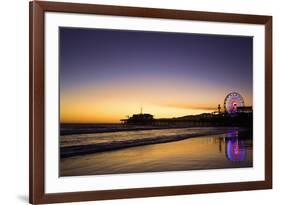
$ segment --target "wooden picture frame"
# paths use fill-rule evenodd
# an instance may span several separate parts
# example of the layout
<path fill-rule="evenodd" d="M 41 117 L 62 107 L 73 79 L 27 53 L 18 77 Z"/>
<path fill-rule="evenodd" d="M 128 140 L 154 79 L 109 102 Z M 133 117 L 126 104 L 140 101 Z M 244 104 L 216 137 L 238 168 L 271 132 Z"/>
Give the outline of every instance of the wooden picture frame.
<path fill-rule="evenodd" d="M 30 49 L 29 59 L 30 65 L 30 112 L 30 125 L 29 158 L 30 162 L 29 169 L 29 178 L 30 188 L 29 193 L 30 203 L 34 204 L 96 200 L 115 199 L 175 195 L 219 192 L 240 191 L 245 190 L 268 189 L 272 189 L 272 17 L 268 16 L 237 14 L 190 11 L 147 8 L 126 7 L 84 4 L 32 1 L 29 6 L 30 12 L 30 37 L 29 35 Z M 264 146 L 265 150 L 265 179 L 261 181 L 254 181 L 189 185 L 170 186 L 143 188 L 123 189 L 58 193 L 45 193 L 45 172 L 44 167 L 45 151 L 44 141 L 45 131 L 44 118 L 45 114 L 44 110 L 45 102 L 45 81 L 44 54 L 45 50 L 44 37 L 44 18 L 45 12 L 60 12 L 86 14 L 152 18 L 203 21 L 216 22 L 254 24 L 265 26 L 265 48 L 264 52 L 265 58 L 265 134 L 265 142 Z"/>

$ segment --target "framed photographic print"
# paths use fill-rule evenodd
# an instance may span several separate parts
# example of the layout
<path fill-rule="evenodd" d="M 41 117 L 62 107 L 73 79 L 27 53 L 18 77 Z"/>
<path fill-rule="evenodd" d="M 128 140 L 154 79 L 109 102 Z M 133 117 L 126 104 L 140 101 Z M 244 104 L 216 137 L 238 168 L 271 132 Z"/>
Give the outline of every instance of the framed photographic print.
<path fill-rule="evenodd" d="M 34 1 L 30 3 L 30 203 L 50 203 L 188 194 L 264 189 L 270 189 L 272 185 L 272 17 L 268 16 L 145 8 Z"/>

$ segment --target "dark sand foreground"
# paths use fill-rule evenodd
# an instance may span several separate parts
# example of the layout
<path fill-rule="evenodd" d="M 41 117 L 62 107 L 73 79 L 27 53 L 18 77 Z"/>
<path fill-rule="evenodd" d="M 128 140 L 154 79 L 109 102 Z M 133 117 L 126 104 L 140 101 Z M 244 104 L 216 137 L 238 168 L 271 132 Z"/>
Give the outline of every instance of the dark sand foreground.
<path fill-rule="evenodd" d="M 60 176 L 67 176 L 91 175 L 110 174 L 131 173 L 148 172 L 177 171 L 187 170 L 210 169 L 252 167 L 252 139 L 249 132 L 236 132 L 236 136 L 230 136 L 229 133 L 199 136 L 182 140 L 164 143 L 139 146 L 90 154 L 75 156 L 61 159 L 60 168 Z"/>

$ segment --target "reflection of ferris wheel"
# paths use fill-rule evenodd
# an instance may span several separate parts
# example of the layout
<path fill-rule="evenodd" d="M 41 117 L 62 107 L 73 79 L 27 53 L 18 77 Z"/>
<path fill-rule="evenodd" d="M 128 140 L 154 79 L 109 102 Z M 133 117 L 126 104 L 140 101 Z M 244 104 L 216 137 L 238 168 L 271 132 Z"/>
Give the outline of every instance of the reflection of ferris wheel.
<path fill-rule="evenodd" d="M 224 106 L 225 112 L 230 113 L 235 113 L 237 111 L 237 107 L 242 107 L 244 106 L 244 102 L 243 98 L 239 93 L 235 92 L 232 92 L 228 94 L 225 98 L 224 102 Z"/>

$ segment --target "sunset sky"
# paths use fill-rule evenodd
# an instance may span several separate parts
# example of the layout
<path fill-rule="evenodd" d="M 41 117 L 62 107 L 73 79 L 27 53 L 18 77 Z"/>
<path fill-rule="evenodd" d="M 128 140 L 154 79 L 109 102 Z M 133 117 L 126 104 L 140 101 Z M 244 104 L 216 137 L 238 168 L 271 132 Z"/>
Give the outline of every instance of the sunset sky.
<path fill-rule="evenodd" d="M 61 122 L 68 123 L 115 123 L 127 117 L 140 112 L 140 108 L 143 107 L 143 112 L 153 114 L 155 118 L 176 117 L 215 111 L 219 103 L 223 108 L 223 101 L 228 92 L 235 91 L 241 94 L 244 98 L 246 105 L 252 105 L 252 37 L 227 36 L 157 32 L 130 31 L 95 29 L 60 28 L 60 57 L 60 112 Z"/>

